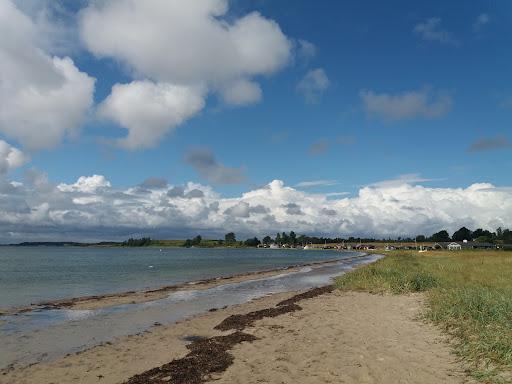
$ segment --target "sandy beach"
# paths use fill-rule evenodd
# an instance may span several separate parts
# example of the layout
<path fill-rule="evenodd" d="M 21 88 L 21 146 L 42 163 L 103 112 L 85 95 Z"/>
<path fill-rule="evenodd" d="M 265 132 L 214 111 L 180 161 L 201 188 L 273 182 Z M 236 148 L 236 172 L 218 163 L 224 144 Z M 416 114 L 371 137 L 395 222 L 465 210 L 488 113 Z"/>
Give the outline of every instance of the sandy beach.
<path fill-rule="evenodd" d="M 54 361 L 3 370 L 0 375 L 0 384 L 99 383 L 110 384 L 119 383 L 211 382 L 224 383 L 468 383 L 463 368 L 456 360 L 446 339 L 439 330 L 419 319 L 424 307 L 424 300 L 421 294 L 394 296 L 352 292 L 344 293 L 334 290 L 311 298 L 298 296 L 292 293 L 272 295 L 243 304 L 199 315 L 185 321 L 169 326 L 156 325 L 147 332 L 122 338 Z M 200 381 L 191 380 L 188 372 L 170 373 L 166 371 L 184 367 L 184 363 L 200 364 L 203 355 L 215 359 L 219 352 L 224 360 L 216 367 L 207 366 L 214 372 L 202 376 Z M 232 335 L 237 332 L 249 341 L 236 340 L 226 349 L 218 352 L 218 348 L 225 340 L 219 337 Z"/>

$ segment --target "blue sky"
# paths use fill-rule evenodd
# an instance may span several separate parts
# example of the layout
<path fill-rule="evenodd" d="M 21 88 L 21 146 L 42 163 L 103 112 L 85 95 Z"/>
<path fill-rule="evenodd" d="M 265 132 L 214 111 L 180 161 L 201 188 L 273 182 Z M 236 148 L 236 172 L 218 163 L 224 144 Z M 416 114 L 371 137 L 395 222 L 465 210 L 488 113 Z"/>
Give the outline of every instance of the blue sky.
<path fill-rule="evenodd" d="M 121 129 L 108 123 L 93 121 L 86 123 L 79 139 L 66 141 L 58 148 L 33 154 L 32 165 L 46 170 L 52 179 L 72 182 L 80 175 L 103 173 L 116 185 L 127 186 L 138 183 L 149 177 L 164 177 L 173 182 L 202 181 L 193 168 L 183 163 L 184 153 L 192 146 L 210 147 L 220 162 L 233 167 L 245 167 L 247 174 L 245 183 L 218 187 L 225 194 L 235 194 L 277 178 L 293 185 L 303 180 L 338 179 L 341 184 L 333 189 L 354 192 L 361 186 L 402 174 L 419 173 L 426 178 L 440 179 L 433 183 L 443 186 L 465 186 L 474 182 L 487 181 L 501 186 L 511 181 L 504 171 L 512 166 L 510 150 L 491 150 L 479 153 L 468 153 L 469 146 L 478 139 L 507 135 L 510 131 L 512 109 L 500 106 L 512 93 L 512 86 L 505 80 L 511 76 L 512 60 L 509 37 L 511 32 L 510 5 L 505 2 L 476 2 L 460 7 L 442 2 L 428 4 L 397 1 L 385 4 L 381 2 L 345 2 L 277 1 L 245 2 L 234 2 L 234 13 L 244 14 L 255 10 L 276 21 L 287 36 L 294 39 L 305 39 L 317 47 L 317 56 L 306 61 L 299 57 L 276 75 L 261 79 L 263 99 L 259 104 L 240 108 L 226 107 L 212 96 L 202 113 L 182 125 L 149 150 L 128 151 L 97 143 L 99 136 L 118 137 L 124 134 Z M 402 121 L 386 121 L 366 115 L 358 93 L 364 89 L 389 94 L 418 90 L 424 87 L 448 92 L 453 99 L 453 107 L 440 118 L 413 118 Z M 82 50 L 72 57 L 80 69 L 97 78 L 95 100 L 98 104 L 107 96 L 113 83 L 126 81 L 127 76 L 113 60 L 96 60 L 92 54 Z M 309 69 L 324 68 L 331 84 L 316 104 L 307 104 L 296 90 L 297 85 Z M 453 36 L 456 42 L 429 41 L 414 33 L 415 25 L 433 17 L 441 18 L 440 28 Z M 334 141 L 327 152 L 316 155 L 309 154 L 310 145 L 320 140 Z M 475 32 L 474 24 L 481 14 L 488 14 L 490 21 Z M 335 144 L 339 137 L 349 138 L 350 145 Z"/>
<path fill-rule="evenodd" d="M 474 141 L 509 134 L 512 109 L 500 106 L 512 93 L 508 83 L 511 78 L 512 58 L 510 47 L 510 6 L 506 3 L 473 2 L 463 7 L 443 2 L 431 3 L 396 1 L 384 4 L 380 2 L 359 2 L 263 1 L 259 2 L 237 1 L 233 3 L 233 15 L 257 11 L 276 21 L 288 38 L 308 40 L 318 48 L 316 56 L 307 60 L 297 57 L 277 74 L 261 80 L 264 99 L 258 104 L 240 108 L 226 107 L 212 96 L 202 113 L 188 121 L 149 150 L 127 151 L 98 143 L 98 136 L 118 137 L 124 134 L 120 128 L 93 120 L 86 124 L 79 139 L 66 141 L 59 147 L 34 154 L 32 165 L 47 171 L 51 179 L 72 182 L 80 175 L 103 173 L 116 185 L 127 186 L 139 183 L 148 177 L 164 177 L 173 182 L 202 181 L 193 168 L 183 163 L 183 155 L 191 146 L 210 147 L 220 162 L 233 167 L 244 167 L 247 173 L 246 182 L 230 186 L 220 185 L 218 189 L 227 194 L 235 194 L 277 178 L 293 184 L 307 179 L 337 179 L 342 184 L 332 189 L 354 192 L 361 186 L 402 174 L 420 173 L 423 177 L 437 179 L 433 184 L 444 186 L 463 186 L 480 180 L 502 185 L 511 182 L 504 171 L 512 166 L 511 153 L 506 150 L 493 150 L 469 154 L 467 150 Z M 382 121 L 365 113 L 359 94 L 362 89 L 391 94 L 419 90 L 428 87 L 449 93 L 454 105 L 440 118 L 413 118 L 402 121 Z M 127 77 L 120 66 L 108 59 L 96 60 L 91 53 L 81 50 L 72 56 L 77 66 L 97 79 L 95 101 L 99 104 L 108 94 L 113 83 L 126 81 Z M 309 69 L 324 68 L 331 84 L 315 104 L 308 104 L 296 90 L 297 85 Z M 427 41 L 413 31 L 416 25 L 432 17 L 441 18 L 440 29 L 453 36 L 454 42 Z M 350 138 L 348 145 L 332 144 L 327 152 L 316 155 L 309 154 L 310 145 L 322 139 L 335 143 L 339 137 Z M 489 22 L 475 30 L 474 24 L 482 13 L 489 16 Z"/>
<path fill-rule="evenodd" d="M 362 188 L 395 179 L 407 185 L 448 190 L 466 188 L 475 183 L 488 183 L 498 188 L 511 186 L 512 150 L 512 98 L 511 3 L 474 1 L 463 5 L 444 2 L 375 1 L 337 2 L 327 1 L 213 0 L 203 3 L 174 1 L 169 14 L 183 12 L 199 30 L 204 27 L 203 12 L 215 14 L 214 22 L 232 27 L 251 14 L 256 22 L 245 35 L 244 46 L 253 49 L 258 34 L 266 36 L 251 60 L 234 55 L 232 73 L 224 69 L 233 63 L 215 55 L 241 31 L 233 29 L 225 40 L 206 41 L 194 28 L 180 29 L 179 22 L 162 23 L 161 36 L 181 36 L 173 43 L 144 41 L 144 25 L 124 25 L 122 15 L 131 0 L 104 2 L 42 2 L 1 0 L 2 10 L 29 20 L 40 39 L 25 31 L 18 34 L 46 57 L 72 58 L 75 69 L 83 73 L 83 97 L 76 101 L 84 115 L 70 117 L 73 127 L 63 124 L 50 144 L 36 139 L 47 128 L 28 121 L 25 134 L 17 133 L 15 118 L 0 120 L 0 140 L 25 154 L 24 161 L 8 166 L 7 179 L 23 183 L 29 170 L 45 173 L 50 183 L 72 185 L 81 176 L 102 175 L 113 188 L 125 190 L 150 178 L 164 179 L 171 185 L 184 185 L 189 182 L 213 188 L 222 199 L 236 198 L 278 179 L 299 191 L 334 198 L 332 193 L 356 198 Z M 190 93 L 184 105 L 192 109 L 175 113 L 180 116 L 148 116 L 152 94 L 174 94 L 166 88 L 167 84 L 184 86 Z M 191 49 L 200 52 L 187 68 L 158 65 Z M 124 99 L 112 90 L 116 85 L 130 85 L 123 96 L 148 91 L 136 104 L 119 106 Z M 139 141 L 123 142 L 130 129 L 155 138 L 147 145 Z M 163 5 L 151 0 L 137 10 L 142 15 Z M 234 101 L 226 96 L 240 80 L 244 87 Z M 103 25 L 119 23 L 125 30 L 118 35 Z M 75 106 L 70 103 L 59 111 L 59 119 Z M 9 34 L 18 37 L 15 24 Z M 200 9 L 189 13 L 187 7 Z"/>

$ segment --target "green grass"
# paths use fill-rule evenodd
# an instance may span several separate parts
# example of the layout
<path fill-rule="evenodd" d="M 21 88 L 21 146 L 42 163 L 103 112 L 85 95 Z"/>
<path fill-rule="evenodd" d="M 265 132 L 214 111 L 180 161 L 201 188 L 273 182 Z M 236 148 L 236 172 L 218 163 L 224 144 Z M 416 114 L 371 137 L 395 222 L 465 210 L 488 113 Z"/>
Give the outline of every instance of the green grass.
<path fill-rule="evenodd" d="M 424 254 L 407 251 L 392 252 L 385 258 L 343 276 L 336 281 L 337 287 L 344 290 L 357 290 L 378 293 L 406 294 L 416 292 L 425 292 L 427 298 L 428 306 L 425 316 L 454 336 L 456 352 L 467 362 L 472 375 L 479 380 L 490 383 L 512 382 L 512 252 L 494 251 L 433 252 Z"/>

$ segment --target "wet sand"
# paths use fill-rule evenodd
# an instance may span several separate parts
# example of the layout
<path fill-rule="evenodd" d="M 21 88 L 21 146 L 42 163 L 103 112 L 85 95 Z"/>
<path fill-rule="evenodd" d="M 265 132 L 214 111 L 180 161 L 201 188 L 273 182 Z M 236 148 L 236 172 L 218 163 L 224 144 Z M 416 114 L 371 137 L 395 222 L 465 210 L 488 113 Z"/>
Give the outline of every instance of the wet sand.
<path fill-rule="evenodd" d="M 446 339 L 438 329 L 418 319 L 424 307 L 424 300 L 422 295 L 386 296 L 363 293 L 343 293 L 326 289 L 313 294 L 297 295 L 292 293 L 272 295 L 243 304 L 203 314 L 170 326 L 156 326 L 141 334 L 122 338 L 52 362 L 39 363 L 28 367 L 16 367 L 0 372 L 0 383 L 138 383 L 157 383 L 176 382 L 192 384 L 198 382 L 239 383 L 470 383 L 452 353 Z M 198 375 L 193 372 L 198 366 L 201 370 Z"/>

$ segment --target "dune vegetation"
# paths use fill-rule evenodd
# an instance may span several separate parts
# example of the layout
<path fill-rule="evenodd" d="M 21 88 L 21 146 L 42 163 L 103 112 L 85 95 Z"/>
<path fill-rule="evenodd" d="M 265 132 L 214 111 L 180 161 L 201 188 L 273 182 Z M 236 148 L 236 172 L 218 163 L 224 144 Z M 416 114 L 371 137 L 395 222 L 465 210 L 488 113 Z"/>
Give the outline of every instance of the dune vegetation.
<path fill-rule="evenodd" d="M 375 263 L 356 270 L 337 279 L 336 284 L 338 289 L 365 291 L 376 293 L 407 294 L 417 292 L 425 292 L 427 304 L 424 315 L 426 320 L 431 321 L 441 327 L 452 336 L 456 352 L 464 361 L 470 374 L 481 381 L 491 383 L 512 382 L 512 252 L 500 251 L 469 251 L 437 251 L 421 254 L 411 251 L 394 251 Z"/>

